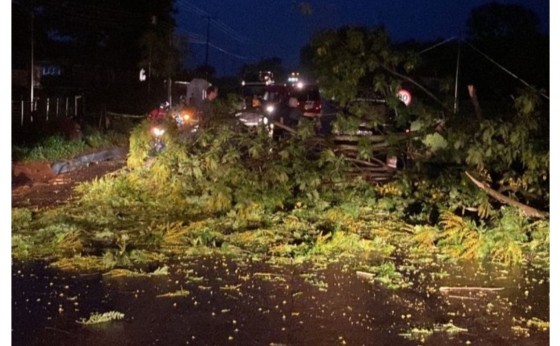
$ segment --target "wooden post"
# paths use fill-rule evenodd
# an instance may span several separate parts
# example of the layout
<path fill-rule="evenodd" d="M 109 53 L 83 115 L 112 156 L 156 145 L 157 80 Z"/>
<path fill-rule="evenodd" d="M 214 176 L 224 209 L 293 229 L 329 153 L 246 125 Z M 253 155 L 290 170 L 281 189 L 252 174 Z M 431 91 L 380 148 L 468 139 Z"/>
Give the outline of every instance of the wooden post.
<path fill-rule="evenodd" d="M 78 118 L 78 101 L 81 100 L 82 104 L 82 111 L 81 115 L 83 116 L 83 95 L 75 95 L 74 98 L 74 117 Z"/>
<path fill-rule="evenodd" d="M 56 116 L 58 119 L 59 113 L 59 100 L 60 100 L 57 96 L 56 101 Z"/>
<path fill-rule="evenodd" d="M 65 104 L 65 117 L 68 117 L 68 110 L 69 104 L 68 97 L 66 97 Z"/>
<path fill-rule="evenodd" d="M 21 125 L 23 128 L 24 122 L 24 101 L 22 98 L 21 103 Z"/>
<path fill-rule="evenodd" d="M 47 123 L 49 119 L 49 112 L 50 104 L 50 100 L 48 97 L 46 100 L 46 119 Z"/>

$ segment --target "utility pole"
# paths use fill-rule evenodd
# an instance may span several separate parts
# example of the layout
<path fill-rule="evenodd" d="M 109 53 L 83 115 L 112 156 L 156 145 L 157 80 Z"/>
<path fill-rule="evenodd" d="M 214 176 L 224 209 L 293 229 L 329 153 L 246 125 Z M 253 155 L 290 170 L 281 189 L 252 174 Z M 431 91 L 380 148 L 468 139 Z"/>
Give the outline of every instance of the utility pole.
<path fill-rule="evenodd" d="M 458 48 L 457 57 L 456 68 L 455 85 L 455 89 L 454 112 L 455 116 L 458 112 L 458 85 L 459 75 L 460 55 L 460 51 L 461 53 L 460 46 L 460 42 L 462 41 L 458 41 Z"/>
<path fill-rule="evenodd" d="M 151 89 L 151 85 L 152 65 L 152 59 L 153 41 L 149 40 L 149 48 L 148 69 L 148 81 L 147 85 L 148 89 L 148 100 L 150 97 Z M 151 18 L 151 24 L 153 28 L 157 25 L 157 17 L 153 14 Z"/>
<path fill-rule="evenodd" d="M 168 69 L 167 87 L 168 97 L 168 101 L 171 106 L 173 104 L 172 95 L 172 82 L 171 73 Z M 169 46 L 170 52 L 173 48 L 173 33 L 171 30 L 169 33 Z"/>
<path fill-rule="evenodd" d="M 209 46 L 209 42 L 210 26 L 210 22 L 213 17 L 209 16 L 207 16 L 203 17 L 207 19 L 207 25 L 206 40 L 206 44 L 205 61 L 205 65 L 208 66 L 208 62 Z"/>
<path fill-rule="evenodd" d="M 30 111 L 33 112 L 34 110 L 34 13 L 33 4 L 31 4 L 31 32 L 30 36 L 31 46 L 31 58 L 30 79 Z"/>

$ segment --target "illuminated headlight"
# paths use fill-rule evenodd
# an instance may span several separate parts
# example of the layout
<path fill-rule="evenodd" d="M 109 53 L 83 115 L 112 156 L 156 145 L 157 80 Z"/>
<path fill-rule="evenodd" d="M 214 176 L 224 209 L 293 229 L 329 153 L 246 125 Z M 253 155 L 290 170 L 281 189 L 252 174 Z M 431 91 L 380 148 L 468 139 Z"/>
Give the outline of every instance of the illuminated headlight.
<path fill-rule="evenodd" d="M 165 129 L 158 127 L 153 127 L 151 131 L 154 136 L 158 137 L 162 136 L 165 132 Z"/>
<path fill-rule="evenodd" d="M 269 121 L 267 117 L 263 117 L 261 120 L 264 125 L 267 125 Z"/>
<path fill-rule="evenodd" d="M 303 82 L 298 82 L 296 85 L 296 86 L 298 89 L 302 89 L 304 85 Z"/>
<path fill-rule="evenodd" d="M 274 111 L 275 107 L 272 105 L 268 105 L 266 108 L 266 110 L 268 113 L 272 113 Z"/>

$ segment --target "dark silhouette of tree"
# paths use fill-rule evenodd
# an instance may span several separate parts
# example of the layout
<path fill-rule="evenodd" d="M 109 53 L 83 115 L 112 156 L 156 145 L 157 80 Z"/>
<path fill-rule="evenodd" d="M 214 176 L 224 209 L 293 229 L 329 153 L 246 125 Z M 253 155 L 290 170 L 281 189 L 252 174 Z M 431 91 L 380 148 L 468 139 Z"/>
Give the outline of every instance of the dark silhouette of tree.
<path fill-rule="evenodd" d="M 538 31 L 539 19 L 533 11 L 520 5 L 510 5 L 495 3 L 490 3 L 473 9 L 467 22 L 467 39 L 469 43 L 504 67 L 536 88 L 548 90 L 549 86 L 549 37 Z M 523 85 L 498 67 L 484 58 L 478 53 L 474 53 L 478 62 L 476 66 L 471 62 L 472 69 L 469 73 L 476 77 L 475 82 L 488 85 L 487 92 L 496 91 L 495 96 L 502 95 L 507 95 Z"/>
<path fill-rule="evenodd" d="M 96 100 L 103 103 L 111 98 L 118 102 L 133 104 L 132 97 L 142 90 L 146 91 L 145 85 L 138 82 L 139 68 L 150 69 L 153 76 L 160 77 L 159 83 L 165 78 L 169 78 L 179 71 L 179 48 L 173 37 L 175 23 L 173 17 L 173 0 L 122 0 L 118 1 L 106 0 L 13 0 L 13 56 L 16 61 L 30 61 L 31 11 L 34 13 L 33 30 L 35 45 L 35 61 L 47 60 L 64 67 L 64 76 L 55 81 L 66 89 L 85 90 L 89 95 L 89 105 L 92 106 Z M 152 90 L 157 90 L 160 86 L 153 84 Z M 145 96 L 136 98 L 145 100 Z"/>
<path fill-rule="evenodd" d="M 509 5 L 501 4 L 495 2 L 477 7 L 472 10 L 470 16 L 467 21 L 467 32 L 469 40 L 478 41 L 483 41 L 503 39 L 509 39 L 515 37 L 521 39 L 531 38 L 538 34 L 537 28 L 539 20 L 536 14 L 532 11 L 520 5 L 513 4 Z"/>

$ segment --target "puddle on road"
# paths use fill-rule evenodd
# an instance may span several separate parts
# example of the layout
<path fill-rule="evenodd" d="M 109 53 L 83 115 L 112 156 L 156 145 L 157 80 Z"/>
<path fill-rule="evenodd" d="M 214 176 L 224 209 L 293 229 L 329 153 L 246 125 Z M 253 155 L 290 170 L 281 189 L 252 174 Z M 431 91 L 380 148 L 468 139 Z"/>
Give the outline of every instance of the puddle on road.
<path fill-rule="evenodd" d="M 14 263 L 12 269 L 12 345 L 420 345 L 549 345 L 548 329 L 538 327 L 537 320 L 549 321 L 549 291 L 548 276 L 535 269 L 521 269 L 506 271 L 466 267 L 449 270 L 447 276 L 435 278 L 426 272 L 413 273 L 415 285 L 406 289 L 390 290 L 358 277 L 355 271 L 342 264 L 332 264 L 321 270 L 312 270 L 303 266 L 274 267 L 260 262 L 242 262 L 216 258 L 199 258 L 177 263 L 169 267 L 169 275 L 162 276 L 113 278 L 99 274 L 69 274 L 50 268 L 44 262 Z M 111 311 L 123 313 L 124 319 L 92 325 L 75 323 L 93 314 Z M 459 286 L 504 288 L 496 291 L 452 289 Z M 461 328 L 445 331 L 450 326 Z M 450 290 L 439 290 L 446 285 Z"/>

